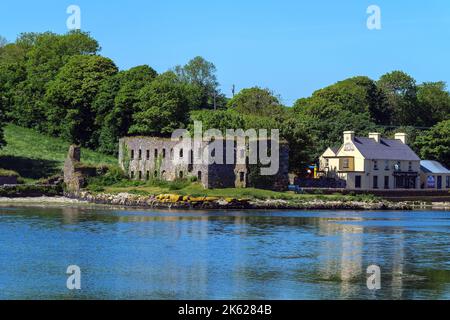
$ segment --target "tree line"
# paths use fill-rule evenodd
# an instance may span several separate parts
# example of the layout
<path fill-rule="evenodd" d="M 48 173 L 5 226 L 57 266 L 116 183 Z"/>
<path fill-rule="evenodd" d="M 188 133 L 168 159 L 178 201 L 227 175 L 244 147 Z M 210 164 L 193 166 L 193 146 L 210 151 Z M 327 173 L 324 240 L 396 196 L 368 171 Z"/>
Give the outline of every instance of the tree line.
<path fill-rule="evenodd" d="M 180 65 L 160 74 L 148 65 L 137 66 L 127 70 L 119 70 L 112 60 L 100 55 L 100 45 L 89 33 L 73 31 L 63 35 L 51 33 L 23 33 L 11 44 L 0 38 L 0 123 L 11 122 L 109 154 L 116 154 L 120 137 L 128 135 L 152 135 L 169 136 L 174 129 L 191 127 L 194 120 L 201 120 L 205 129 L 211 128 L 226 129 L 249 128 L 280 129 L 281 136 L 289 142 L 291 171 L 303 173 L 305 165 L 314 162 L 326 147 L 340 144 L 344 130 L 353 130 L 362 135 L 375 130 L 391 137 L 397 131 L 405 131 L 410 134 L 412 148 L 424 158 L 439 160 L 450 167 L 450 96 L 444 82 L 430 82 L 418 84 L 412 77 L 401 71 L 395 71 L 385 74 L 376 81 L 364 76 L 353 77 L 316 91 L 310 97 L 298 99 L 292 107 L 283 106 L 280 98 L 269 89 L 257 87 L 243 89 L 231 99 L 220 92 L 214 64 L 198 56 L 184 65 Z M 5 143 L 0 130 L 0 146 Z"/>

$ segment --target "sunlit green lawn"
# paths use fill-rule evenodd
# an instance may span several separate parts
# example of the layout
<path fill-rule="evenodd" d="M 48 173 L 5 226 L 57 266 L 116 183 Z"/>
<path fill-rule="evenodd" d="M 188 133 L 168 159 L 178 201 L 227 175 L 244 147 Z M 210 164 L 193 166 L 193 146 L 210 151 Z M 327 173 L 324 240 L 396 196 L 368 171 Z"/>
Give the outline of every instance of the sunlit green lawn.
<path fill-rule="evenodd" d="M 152 183 L 136 186 L 112 186 L 104 187 L 101 192 L 114 194 L 121 193 L 128 193 L 140 195 L 178 194 L 176 195 L 199 197 L 203 196 L 210 197 L 232 198 L 241 199 L 259 199 L 264 200 L 268 199 L 299 200 L 303 201 L 316 199 L 332 201 L 359 200 L 368 201 L 374 198 L 371 196 L 359 195 L 359 196 L 335 194 L 328 195 L 318 194 L 297 194 L 293 192 L 280 192 L 251 188 L 237 188 L 215 189 L 206 189 L 198 183 L 194 183 L 188 184 L 179 188 L 173 188 L 173 186 L 164 186 L 152 185 Z"/>
<path fill-rule="evenodd" d="M 17 172 L 26 181 L 31 181 L 51 176 L 60 172 L 63 167 L 70 143 L 58 138 L 50 137 L 39 133 L 33 130 L 9 124 L 5 128 L 4 133 L 7 144 L 4 148 L 0 149 L 0 169 L 12 170 Z M 81 157 L 84 163 L 97 165 L 102 164 L 117 164 L 117 159 L 111 156 L 106 155 L 83 148 Z"/>

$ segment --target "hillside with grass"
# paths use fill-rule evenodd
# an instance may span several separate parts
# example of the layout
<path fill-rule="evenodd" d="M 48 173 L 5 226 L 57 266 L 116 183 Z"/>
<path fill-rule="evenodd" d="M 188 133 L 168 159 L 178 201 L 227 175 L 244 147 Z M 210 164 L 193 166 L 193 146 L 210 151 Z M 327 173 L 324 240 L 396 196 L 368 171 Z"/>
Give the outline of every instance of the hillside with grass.
<path fill-rule="evenodd" d="M 0 170 L 15 171 L 27 182 L 31 182 L 39 179 L 48 177 L 60 173 L 63 167 L 70 143 L 58 138 L 50 137 L 39 133 L 31 129 L 21 127 L 10 124 L 4 128 L 5 139 L 8 144 L 0 150 Z M 96 152 L 82 147 L 81 155 L 83 163 L 95 165 L 112 165 L 117 164 L 117 158 Z"/>

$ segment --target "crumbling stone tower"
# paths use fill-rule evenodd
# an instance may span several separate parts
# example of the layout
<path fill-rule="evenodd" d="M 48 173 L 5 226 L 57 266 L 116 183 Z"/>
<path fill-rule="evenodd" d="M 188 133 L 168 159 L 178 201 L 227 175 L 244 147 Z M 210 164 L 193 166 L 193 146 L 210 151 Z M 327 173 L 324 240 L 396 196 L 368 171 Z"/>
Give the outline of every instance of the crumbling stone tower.
<path fill-rule="evenodd" d="M 88 177 L 96 175 L 96 168 L 94 167 L 86 166 L 81 164 L 81 148 L 76 145 L 71 145 L 64 165 L 64 181 L 66 188 L 67 192 L 77 192 L 86 185 L 87 179 Z"/>

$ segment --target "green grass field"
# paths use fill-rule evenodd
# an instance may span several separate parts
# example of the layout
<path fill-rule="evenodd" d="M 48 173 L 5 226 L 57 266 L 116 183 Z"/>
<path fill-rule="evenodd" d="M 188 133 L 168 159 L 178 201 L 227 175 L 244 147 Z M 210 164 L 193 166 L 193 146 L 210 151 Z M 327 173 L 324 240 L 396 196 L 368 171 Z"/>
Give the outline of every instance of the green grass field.
<path fill-rule="evenodd" d="M 16 171 L 26 182 L 29 182 L 54 175 L 60 173 L 66 157 L 70 143 L 58 138 L 48 137 L 33 130 L 10 124 L 6 126 L 4 131 L 7 144 L 4 148 L 0 149 L 0 169 Z M 83 163 L 98 165 L 103 164 L 111 165 L 112 164 L 117 164 L 117 159 L 111 156 L 106 155 L 83 148 L 81 155 Z"/>

